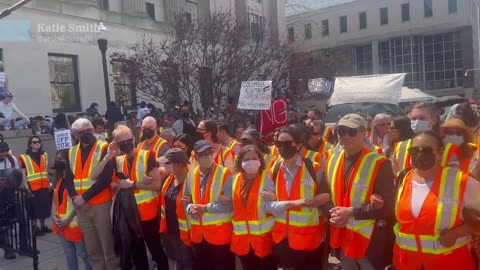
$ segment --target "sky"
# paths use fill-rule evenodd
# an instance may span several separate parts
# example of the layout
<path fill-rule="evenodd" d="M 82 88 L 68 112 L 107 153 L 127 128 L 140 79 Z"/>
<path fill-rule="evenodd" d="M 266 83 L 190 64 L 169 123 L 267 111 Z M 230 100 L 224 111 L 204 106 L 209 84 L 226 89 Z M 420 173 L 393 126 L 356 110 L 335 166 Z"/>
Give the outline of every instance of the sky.
<path fill-rule="evenodd" d="M 308 11 L 312 9 L 317 9 L 327 7 L 333 5 L 349 2 L 355 1 L 357 0 L 286 0 L 286 14 L 288 15 L 292 15 L 294 14 Z"/>

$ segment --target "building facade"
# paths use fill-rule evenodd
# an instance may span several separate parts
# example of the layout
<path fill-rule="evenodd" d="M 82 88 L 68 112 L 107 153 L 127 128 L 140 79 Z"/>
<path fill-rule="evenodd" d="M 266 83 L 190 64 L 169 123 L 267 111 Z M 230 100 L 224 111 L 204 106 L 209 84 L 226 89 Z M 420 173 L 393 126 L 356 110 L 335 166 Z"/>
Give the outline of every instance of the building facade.
<path fill-rule="evenodd" d="M 93 101 L 99 103 L 101 113 L 106 111 L 106 98 L 101 54 L 97 39 L 108 39 L 107 60 L 108 76 L 111 100 L 115 101 L 124 100 L 131 109 L 135 109 L 138 95 L 125 75 L 120 72 L 118 63 L 110 63 L 110 54 L 117 52 L 129 53 L 132 46 L 144 36 L 151 37 L 155 40 L 162 41 L 170 35 L 175 14 L 182 12 L 191 17 L 192 21 L 207 18 L 212 12 L 229 11 L 234 14 L 238 22 L 248 23 L 251 29 L 255 29 L 255 22 L 263 20 L 278 27 L 272 33 L 280 38 L 281 26 L 285 27 L 284 9 L 282 0 L 63 0 L 39 0 L 31 2 L 0 21 L 0 60 L 4 62 L 11 92 L 15 94 L 14 101 L 20 110 L 29 116 L 48 115 L 59 112 L 75 113 L 85 111 Z M 0 0 L 0 11 L 18 2 L 16 0 Z"/>
<path fill-rule="evenodd" d="M 406 73 L 405 86 L 420 89 L 437 96 L 452 94 L 465 94 L 470 97 L 474 89 L 478 89 L 478 71 L 466 71 L 480 66 L 478 27 L 479 10 L 478 1 L 474 0 L 356 0 L 352 1 L 341 1 L 337 4 L 332 0 L 329 6 L 287 16 L 288 39 L 300 45 L 303 50 L 310 53 L 311 57 L 305 64 L 292 70 L 293 78 L 306 74 L 311 78 L 347 75 L 358 75 L 400 73 Z M 325 65 L 322 57 L 314 58 L 318 53 L 328 50 L 337 58 L 332 60 L 335 64 Z"/>

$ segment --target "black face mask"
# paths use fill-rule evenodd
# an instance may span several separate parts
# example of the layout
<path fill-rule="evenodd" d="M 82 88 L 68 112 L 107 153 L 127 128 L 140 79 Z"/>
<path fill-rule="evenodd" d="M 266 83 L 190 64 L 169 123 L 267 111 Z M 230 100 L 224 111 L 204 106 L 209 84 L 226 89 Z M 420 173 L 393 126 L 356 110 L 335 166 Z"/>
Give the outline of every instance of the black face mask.
<path fill-rule="evenodd" d="M 81 135 L 80 140 L 81 143 L 89 145 L 93 145 L 94 144 L 96 140 L 95 136 L 91 133 L 83 133 L 85 134 Z"/>
<path fill-rule="evenodd" d="M 288 160 L 295 156 L 297 153 L 297 151 L 296 146 L 281 146 L 283 147 L 279 147 L 278 150 L 280 155 L 284 160 Z"/>
<path fill-rule="evenodd" d="M 189 118 L 190 114 L 187 112 L 185 112 L 180 115 L 184 118 Z"/>
<path fill-rule="evenodd" d="M 124 143 L 119 145 L 119 148 L 123 153 L 128 154 L 132 152 L 134 148 L 134 146 L 133 142 L 127 142 L 129 143 Z"/>
<path fill-rule="evenodd" d="M 145 129 L 143 129 L 142 134 L 141 140 L 143 141 L 144 140 L 153 138 L 155 135 L 155 131 L 153 129 L 147 128 Z"/>
<path fill-rule="evenodd" d="M 55 169 L 57 171 L 61 171 L 65 170 L 66 166 L 66 162 L 64 161 L 62 161 L 56 160 L 54 164 L 53 169 Z"/>
<path fill-rule="evenodd" d="M 420 170 L 428 170 L 432 168 L 435 164 L 436 160 L 435 155 L 432 153 L 419 153 L 415 158 L 413 157 L 411 158 L 412 164 L 412 166 Z"/>

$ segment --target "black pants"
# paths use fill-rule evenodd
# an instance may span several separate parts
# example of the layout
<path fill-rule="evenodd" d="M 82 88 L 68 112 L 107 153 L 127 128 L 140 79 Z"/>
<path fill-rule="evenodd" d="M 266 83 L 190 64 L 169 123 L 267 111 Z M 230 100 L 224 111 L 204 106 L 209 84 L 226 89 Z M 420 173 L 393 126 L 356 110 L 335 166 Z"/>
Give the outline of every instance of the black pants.
<path fill-rule="evenodd" d="M 144 237 L 139 239 L 135 244 L 132 254 L 134 264 L 136 270 L 149 270 L 148 259 L 145 244 L 147 245 L 153 260 L 155 261 L 159 270 L 168 270 L 168 260 L 163 250 L 163 249 L 159 232 L 159 221 L 158 217 L 154 217 L 156 218 L 146 221 L 142 221 L 142 229 Z"/>
<path fill-rule="evenodd" d="M 278 267 L 291 269 L 298 270 L 320 270 L 325 267 L 323 267 L 323 260 L 327 260 L 329 258 L 323 258 L 324 243 L 314 250 L 297 250 L 291 249 L 286 238 L 277 244 L 273 244 L 272 252 L 273 258 L 276 263 Z"/>
<path fill-rule="evenodd" d="M 207 242 L 203 239 L 201 243 L 192 243 L 193 257 L 193 270 L 235 270 L 235 258 L 234 254 L 230 250 L 230 244 L 222 245 L 214 245 Z"/>
<path fill-rule="evenodd" d="M 250 250 L 248 254 L 241 256 L 239 256 L 242 264 L 243 270 L 276 270 L 278 269 L 276 264 L 274 260 L 273 259 L 272 255 L 264 256 L 266 257 L 261 258 L 255 255 L 253 248 L 250 248 Z"/>

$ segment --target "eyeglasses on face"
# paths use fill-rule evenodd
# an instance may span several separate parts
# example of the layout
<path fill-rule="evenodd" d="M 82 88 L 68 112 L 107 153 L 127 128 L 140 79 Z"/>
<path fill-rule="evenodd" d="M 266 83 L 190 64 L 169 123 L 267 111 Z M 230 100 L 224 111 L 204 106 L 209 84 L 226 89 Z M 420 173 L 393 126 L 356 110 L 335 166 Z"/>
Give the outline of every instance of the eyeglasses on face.
<path fill-rule="evenodd" d="M 414 157 L 415 157 L 421 154 L 425 155 L 429 155 L 434 154 L 434 150 L 433 147 L 427 146 L 418 146 L 416 147 L 410 147 L 408 150 L 409 154 Z"/>
<path fill-rule="evenodd" d="M 288 147 L 293 145 L 293 141 L 289 140 L 285 141 L 275 141 L 274 145 L 279 148 L 284 147 Z"/>
<path fill-rule="evenodd" d="M 31 144 L 41 144 L 41 141 L 37 141 L 39 140 L 35 141 L 31 141 Z"/>
<path fill-rule="evenodd" d="M 120 146 L 122 145 L 125 145 L 131 143 L 133 140 L 133 138 L 131 138 L 129 139 L 115 143 Z"/>
<path fill-rule="evenodd" d="M 354 128 L 342 127 L 338 127 L 336 131 L 339 136 L 342 137 L 346 135 L 347 133 L 350 137 L 354 137 L 357 136 L 359 130 Z"/>

